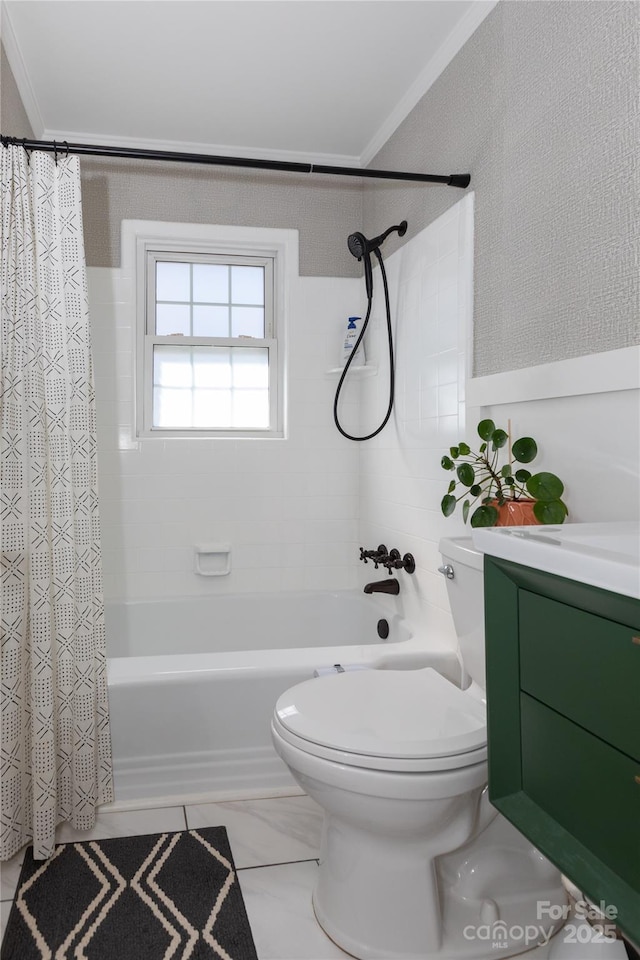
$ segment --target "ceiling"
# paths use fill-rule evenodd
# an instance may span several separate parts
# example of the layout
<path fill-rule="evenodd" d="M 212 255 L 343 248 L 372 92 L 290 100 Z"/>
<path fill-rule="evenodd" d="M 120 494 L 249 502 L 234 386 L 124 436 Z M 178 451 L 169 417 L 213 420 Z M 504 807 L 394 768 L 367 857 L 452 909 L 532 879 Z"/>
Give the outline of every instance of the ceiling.
<path fill-rule="evenodd" d="M 2 40 L 36 138 L 289 159 L 304 159 L 358 166 L 368 163 L 493 7 L 496 0 L 7 0 L 2 11 Z"/>

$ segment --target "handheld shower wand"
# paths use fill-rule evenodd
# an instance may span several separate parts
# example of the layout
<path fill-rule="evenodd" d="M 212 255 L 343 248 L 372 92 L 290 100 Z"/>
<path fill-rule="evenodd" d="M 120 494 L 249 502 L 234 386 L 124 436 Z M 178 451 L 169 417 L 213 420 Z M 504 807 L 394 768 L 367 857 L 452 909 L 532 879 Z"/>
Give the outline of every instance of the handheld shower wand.
<path fill-rule="evenodd" d="M 389 234 L 396 231 L 401 238 L 406 232 L 408 224 L 406 220 L 397 225 L 390 227 L 381 235 L 369 241 L 361 232 L 355 232 L 348 237 L 347 244 L 352 255 L 360 261 L 364 261 L 364 272 L 367 298 L 371 301 L 373 294 L 373 283 L 371 259 L 371 253 L 377 251 Z"/>
<path fill-rule="evenodd" d="M 386 273 L 380 249 L 382 244 L 389 234 L 396 231 L 401 237 L 406 233 L 408 224 L 405 219 L 400 224 L 390 227 L 382 234 L 370 241 L 361 232 L 350 234 L 347 241 L 349 250 L 354 257 L 363 262 L 367 298 L 368 302 L 366 316 L 359 336 L 350 354 L 340 378 L 336 391 L 334 402 L 334 421 L 338 430 L 345 438 L 355 441 L 369 440 L 379 434 L 389 420 L 393 408 L 395 385 L 395 369 L 389 295 Z M 384 290 L 389 356 L 389 399 L 386 413 L 380 425 L 372 432 L 363 436 L 354 436 L 345 431 L 340 422 L 338 411 L 339 398 L 344 381 L 352 361 L 363 338 L 367 328 L 371 313 L 373 298 L 373 280 L 371 254 L 375 254 L 379 264 Z"/>

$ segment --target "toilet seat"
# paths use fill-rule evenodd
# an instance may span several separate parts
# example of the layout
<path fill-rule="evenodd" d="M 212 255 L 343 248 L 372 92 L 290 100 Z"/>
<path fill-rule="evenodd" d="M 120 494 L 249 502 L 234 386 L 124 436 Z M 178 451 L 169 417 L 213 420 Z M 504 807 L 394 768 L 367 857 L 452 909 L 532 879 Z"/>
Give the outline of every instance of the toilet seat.
<path fill-rule="evenodd" d="M 408 773 L 451 770 L 480 763 L 486 759 L 486 715 L 484 703 L 451 683 L 431 668 L 408 671 L 371 670 L 340 674 L 304 682 L 293 687 L 280 697 L 276 705 L 273 726 L 279 736 L 293 746 L 314 756 L 353 766 Z"/>

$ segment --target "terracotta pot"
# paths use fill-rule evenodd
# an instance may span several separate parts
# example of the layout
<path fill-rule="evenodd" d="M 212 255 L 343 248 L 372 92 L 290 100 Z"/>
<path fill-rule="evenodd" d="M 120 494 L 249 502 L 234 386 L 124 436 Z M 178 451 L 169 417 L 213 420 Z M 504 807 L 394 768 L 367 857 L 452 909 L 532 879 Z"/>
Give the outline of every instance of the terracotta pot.
<path fill-rule="evenodd" d="M 533 512 L 533 508 L 536 501 L 525 499 L 518 499 L 520 500 L 507 501 L 501 507 L 495 501 L 491 504 L 497 509 L 499 515 L 495 526 L 507 526 L 538 525 L 539 523 Z"/>

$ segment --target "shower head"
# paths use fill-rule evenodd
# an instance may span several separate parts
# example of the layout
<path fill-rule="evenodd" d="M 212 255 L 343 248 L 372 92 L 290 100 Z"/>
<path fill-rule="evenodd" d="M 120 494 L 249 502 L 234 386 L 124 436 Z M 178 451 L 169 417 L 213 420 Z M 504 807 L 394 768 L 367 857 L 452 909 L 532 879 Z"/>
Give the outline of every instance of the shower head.
<path fill-rule="evenodd" d="M 358 232 L 349 235 L 347 242 L 349 250 L 353 256 L 360 260 L 366 251 L 367 241 L 363 234 Z"/>
<path fill-rule="evenodd" d="M 364 260 L 364 266 L 366 289 L 368 298 L 372 298 L 373 284 L 372 279 L 371 254 L 379 249 L 379 248 L 390 233 L 396 232 L 401 236 L 405 235 L 408 225 L 406 220 L 397 225 L 393 226 L 389 228 L 381 235 L 369 241 L 361 232 L 356 232 L 350 235 L 347 241 L 349 250 L 353 256 L 359 260 Z"/>
<path fill-rule="evenodd" d="M 390 227 L 381 235 L 369 241 L 361 232 L 355 232 L 348 237 L 348 247 L 353 256 L 360 260 L 366 254 L 370 254 L 380 247 L 389 234 L 393 232 L 398 232 L 399 236 L 403 236 L 406 232 L 408 224 L 406 220 L 397 225 Z"/>

